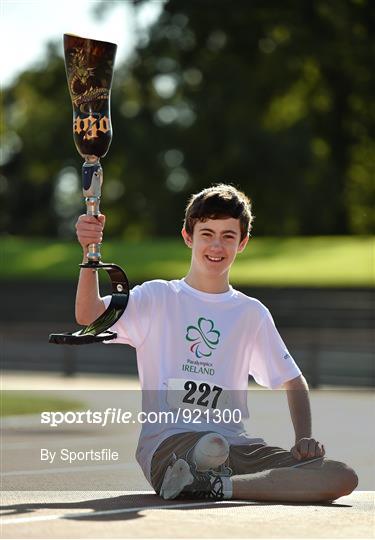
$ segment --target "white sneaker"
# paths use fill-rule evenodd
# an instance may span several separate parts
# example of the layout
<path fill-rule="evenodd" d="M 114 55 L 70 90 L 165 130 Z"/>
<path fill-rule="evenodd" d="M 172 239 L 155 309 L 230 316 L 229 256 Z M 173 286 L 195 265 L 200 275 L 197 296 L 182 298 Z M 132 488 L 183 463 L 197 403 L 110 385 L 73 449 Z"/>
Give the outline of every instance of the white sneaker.
<path fill-rule="evenodd" d="M 193 482 L 194 478 L 190 470 L 190 466 L 185 460 L 180 458 L 173 464 L 168 466 L 163 481 L 160 491 L 160 495 L 165 499 L 173 499 L 181 493 L 185 487 Z"/>
<path fill-rule="evenodd" d="M 224 474 L 213 471 L 202 472 L 198 472 L 194 464 L 190 464 L 182 458 L 180 458 L 167 468 L 159 495 L 166 499 L 173 499 L 179 496 L 191 499 L 208 499 L 219 500 L 224 498 L 223 476 L 230 476 L 231 471 L 229 468 L 225 468 Z"/>

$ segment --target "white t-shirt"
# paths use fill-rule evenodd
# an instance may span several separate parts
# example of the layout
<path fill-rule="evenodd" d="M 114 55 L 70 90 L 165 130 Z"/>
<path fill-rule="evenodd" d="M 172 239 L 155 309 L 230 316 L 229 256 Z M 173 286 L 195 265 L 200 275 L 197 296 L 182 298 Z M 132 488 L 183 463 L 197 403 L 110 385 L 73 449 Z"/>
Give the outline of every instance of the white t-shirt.
<path fill-rule="evenodd" d="M 277 331 L 268 309 L 260 302 L 230 287 L 228 292 L 216 294 L 202 292 L 191 287 L 183 279 L 174 281 L 154 280 L 135 287 L 131 291 L 128 306 L 121 318 L 112 328 L 118 335 L 117 339 L 109 342 L 128 344 L 136 348 L 144 411 L 174 411 L 173 423 L 143 423 L 138 445 L 136 457 L 146 477 L 150 482 L 150 467 L 153 454 L 164 439 L 176 433 L 187 431 L 217 431 L 227 438 L 229 444 L 238 444 L 264 442 L 258 438 L 252 438 L 246 433 L 242 422 L 228 421 L 213 424 L 208 418 L 213 409 L 238 408 L 242 415 L 246 414 L 246 397 L 249 373 L 260 385 L 274 389 L 301 374 Z M 177 415 L 178 408 L 198 411 L 191 417 L 196 419 L 199 413 L 199 422 L 187 423 L 189 412 L 185 416 Z M 103 299 L 107 308 L 112 297 L 108 296 Z"/>

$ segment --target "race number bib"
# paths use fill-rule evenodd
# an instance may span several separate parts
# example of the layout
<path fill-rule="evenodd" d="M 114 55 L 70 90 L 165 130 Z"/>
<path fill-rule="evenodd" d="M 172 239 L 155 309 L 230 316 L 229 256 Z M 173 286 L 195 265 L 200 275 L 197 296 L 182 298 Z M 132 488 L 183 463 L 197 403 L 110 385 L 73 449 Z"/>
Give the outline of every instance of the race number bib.
<path fill-rule="evenodd" d="M 192 409 L 213 410 L 217 409 L 222 410 L 227 409 L 231 409 L 231 398 L 230 391 L 224 387 L 210 382 L 188 379 L 182 379 L 173 378 L 168 379 L 167 402 L 171 410 L 182 409 Z"/>

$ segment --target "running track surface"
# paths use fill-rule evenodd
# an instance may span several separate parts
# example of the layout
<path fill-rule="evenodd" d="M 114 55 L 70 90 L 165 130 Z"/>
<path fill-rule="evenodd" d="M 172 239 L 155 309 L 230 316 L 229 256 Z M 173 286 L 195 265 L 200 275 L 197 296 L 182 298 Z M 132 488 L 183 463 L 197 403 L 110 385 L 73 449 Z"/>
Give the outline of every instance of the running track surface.
<path fill-rule="evenodd" d="M 2 513 L 1 538 L 255 538 L 374 538 L 374 463 L 373 444 L 364 438 L 363 422 L 370 428 L 374 394 L 364 391 L 322 390 L 312 393 L 313 415 L 321 438 L 331 450 L 329 457 L 347 462 L 357 470 L 360 478 L 359 490 L 328 505 L 275 504 L 240 501 L 207 502 L 181 501 L 163 501 L 152 492 L 139 470 L 131 461 L 122 464 L 117 468 L 104 468 L 98 472 L 107 491 L 32 491 L 36 479 L 46 483 L 57 474 L 43 464 L 40 471 L 30 471 L 27 462 L 12 465 L 3 479 L 3 488 L 14 484 L 13 491 L 3 491 L 1 499 Z M 255 391 L 252 424 L 257 429 L 261 425 L 264 430 L 262 434 L 267 441 L 273 436 L 272 442 L 286 445 L 290 437 L 290 427 L 285 404 L 280 393 Z M 20 377 L 5 376 L 3 388 L 48 388 L 66 387 L 66 381 L 59 378 L 28 377 L 22 382 Z M 23 443 L 21 434 L 17 429 L 13 437 L 7 438 L 3 449 L 3 455 L 16 457 Z M 107 480 L 120 474 L 127 479 L 126 490 L 109 491 Z M 98 381 L 85 378 L 70 383 L 85 389 L 98 385 Z M 77 472 L 77 480 L 93 474 L 82 466 Z M 128 455 L 133 453 L 136 441 L 128 438 Z M 122 383 L 127 388 L 134 387 L 134 379 Z M 22 481 L 22 491 L 17 491 L 17 484 Z M 280 421 L 275 425 L 275 410 Z M 354 444 L 355 440 L 362 440 L 361 444 Z M 79 435 L 71 432 L 72 439 Z M 118 378 L 114 384 L 119 389 Z M 102 377 L 99 388 L 104 386 Z"/>

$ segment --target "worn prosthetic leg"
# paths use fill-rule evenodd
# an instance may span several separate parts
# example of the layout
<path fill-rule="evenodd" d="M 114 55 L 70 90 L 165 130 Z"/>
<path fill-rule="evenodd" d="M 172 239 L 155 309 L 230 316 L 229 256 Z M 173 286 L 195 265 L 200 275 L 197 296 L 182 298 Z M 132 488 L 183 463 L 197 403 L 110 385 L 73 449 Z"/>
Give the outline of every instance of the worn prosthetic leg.
<path fill-rule="evenodd" d="M 182 494 L 191 498 L 204 498 L 215 499 L 230 498 L 231 493 L 231 483 L 229 477 L 232 471 L 223 465 L 229 456 L 229 447 L 228 443 L 224 437 L 217 433 L 210 433 L 203 436 L 187 454 L 185 458 L 178 459 L 175 455 L 173 461 L 166 471 L 160 492 L 160 495 L 165 499 L 173 499 Z M 227 484 L 225 491 L 223 484 Z"/>
<path fill-rule="evenodd" d="M 64 34 L 64 43 L 65 63 L 69 90 L 73 108 L 73 137 L 78 151 L 85 160 L 82 169 L 82 184 L 86 207 L 86 215 L 98 217 L 100 213 L 99 207 L 103 180 L 103 171 L 99 160 L 107 154 L 112 138 L 112 127 L 110 115 L 110 95 L 117 44 L 66 34 Z M 77 345 L 113 340 L 117 337 L 116 332 L 109 330 L 121 317 L 127 306 L 129 295 L 129 283 L 125 272 L 117 264 L 101 262 L 100 244 L 88 244 L 87 262 L 79 265 L 94 272 L 105 270 L 109 275 L 112 285 L 112 295 L 111 302 L 104 313 L 90 324 L 77 331 L 50 334 L 49 342 L 54 344 Z"/>

